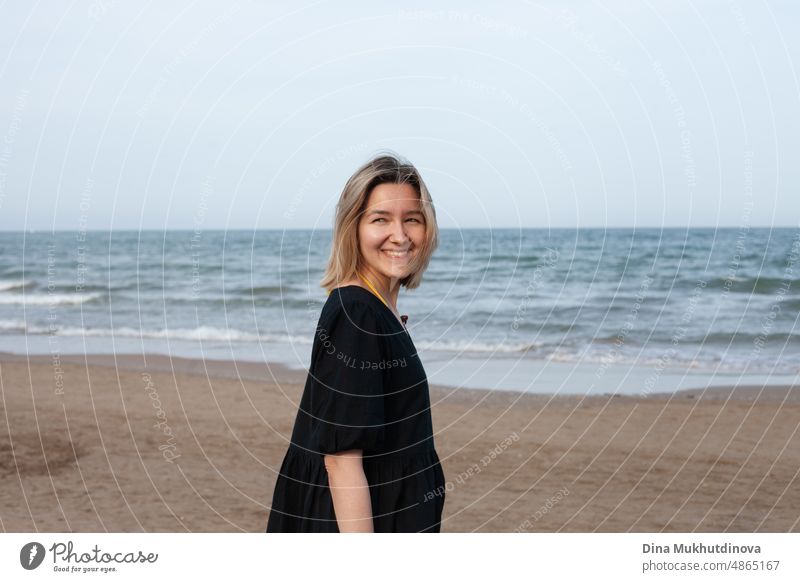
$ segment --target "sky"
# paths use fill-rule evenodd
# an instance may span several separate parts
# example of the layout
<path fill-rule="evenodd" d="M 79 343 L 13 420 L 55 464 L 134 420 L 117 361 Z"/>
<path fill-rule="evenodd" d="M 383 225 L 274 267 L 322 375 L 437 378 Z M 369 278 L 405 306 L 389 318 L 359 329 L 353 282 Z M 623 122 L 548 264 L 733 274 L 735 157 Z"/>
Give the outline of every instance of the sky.
<path fill-rule="evenodd" d="M 331 228 L 335 204 L 348 177 L 371 156 L 388 148 L 417 165 L 431 193 L 441 228 L 695 227 L 800 226 L 800 39 L 793 31 L 800 19 L 800 6 L 793 1 L 547 2 L 423 2 L 130 2 L 98 0 L 68 2 L 11 0 L 0 7 L 0 230 L 35 230 Z"/>

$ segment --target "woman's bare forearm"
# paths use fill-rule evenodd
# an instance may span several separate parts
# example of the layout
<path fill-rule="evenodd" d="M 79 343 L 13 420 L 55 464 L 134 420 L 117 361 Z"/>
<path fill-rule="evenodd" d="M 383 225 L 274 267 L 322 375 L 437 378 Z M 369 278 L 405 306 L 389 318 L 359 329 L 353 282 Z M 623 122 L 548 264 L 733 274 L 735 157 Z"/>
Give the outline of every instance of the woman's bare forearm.
<path fill-rule="evenodd" d="M 368 482 L 363 469 L 362 450 L 351 450 L 324 457 L 332 499 L 339 529 L 341 533 L 354 532 L 373 533 L 372 508 Z"/>

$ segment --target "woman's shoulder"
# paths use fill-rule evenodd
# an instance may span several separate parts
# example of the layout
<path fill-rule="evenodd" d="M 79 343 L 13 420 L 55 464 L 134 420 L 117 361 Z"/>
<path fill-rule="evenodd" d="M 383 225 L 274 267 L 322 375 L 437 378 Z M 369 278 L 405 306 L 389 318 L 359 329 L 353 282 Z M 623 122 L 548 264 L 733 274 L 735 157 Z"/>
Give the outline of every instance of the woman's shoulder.
<path fill-rule="evenodd" d="M 325 307 L 333 308 L 354 305 L 377 312 L 379 312 L 376 303 L 380 301 L 372 292 L 365 288 L 357 285 L 347 285 L 334 288 L 329 295 L 326 302 Z"/>
<path fill-rule="evenodd" d="M 348 285 L 335 288 L 330 293 L 323 307 L 320 319 L 329 321 L 333 319 L 337 319 L 344 315 L 346 319 L 361 321 L 374 321 L 376 326 L 382 322 L 384 315 L 381 309 L 382 304 L 375 304 L 380 301 L 367 289 L 357 285 Z"/>

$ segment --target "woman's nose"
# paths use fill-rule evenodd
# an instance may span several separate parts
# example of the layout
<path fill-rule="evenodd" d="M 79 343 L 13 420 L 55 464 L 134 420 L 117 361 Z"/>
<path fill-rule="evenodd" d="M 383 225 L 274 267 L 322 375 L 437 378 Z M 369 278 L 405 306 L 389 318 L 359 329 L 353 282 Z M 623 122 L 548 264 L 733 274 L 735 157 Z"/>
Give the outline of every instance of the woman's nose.
<path fill-rule="evenodd" d="M 391 241 L 398 243 L 403 243 L 409 239 L 407 235 L 403 221 L 400 221 L 399 224 L 397 223 L 393 226 L 391 234 Z"/>

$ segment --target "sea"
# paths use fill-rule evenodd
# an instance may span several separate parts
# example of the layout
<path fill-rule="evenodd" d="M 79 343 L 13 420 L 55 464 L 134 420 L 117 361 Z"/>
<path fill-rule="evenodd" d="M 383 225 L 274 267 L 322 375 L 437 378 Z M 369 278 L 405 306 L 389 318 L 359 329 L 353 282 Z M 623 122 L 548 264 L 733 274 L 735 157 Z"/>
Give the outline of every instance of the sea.
<path fill-rule="evenodd" d="M 546 394 L 603 394 L 648 395 L 715 386 L 762 386 L 795 384 L 800 376 L 800 228 L 536 229 L 441 229 L 438 247 L 418 289 L 400 291 L 399 312 L 409 316 L 408 327 L 431 384 Z M 0 351 L 21 354 L 95 354 L 154 353 L 197 358 L 279 363 L 297 370 L 307 369 L 316 324 L 327 295 L 319 284 L 331 247 L 331 230 L 217 230 L 117 231 L 0 232 Z"/>

